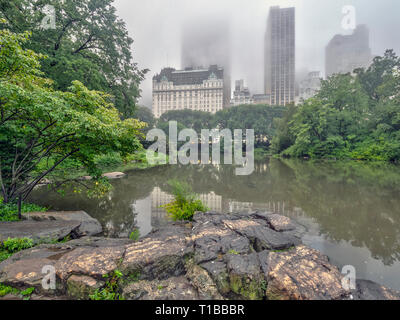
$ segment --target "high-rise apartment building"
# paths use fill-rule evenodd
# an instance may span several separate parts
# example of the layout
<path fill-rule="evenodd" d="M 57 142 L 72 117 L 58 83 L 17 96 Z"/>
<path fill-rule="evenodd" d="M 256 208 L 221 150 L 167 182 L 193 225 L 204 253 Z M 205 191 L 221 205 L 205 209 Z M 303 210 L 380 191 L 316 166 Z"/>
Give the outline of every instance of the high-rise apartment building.
<path fill-rule="evenodd" d="M 326 77 L 339 73 L 347 73 L 352 72 L 356 69 L 362 67 L 368 67 L 371 63 L 373 58 L 369 43 L 369 31 L 366 25 L 359 25 L 351 35 L 335 35 L 326 48 Z"/>
<path fill-rule="evenodd" d="M 165 68 L 157 75 L 153 77 L 153 114 L 157 119 L 164 113 L 168 111 L 189 109 L 197 111 L 216 113 L 224 108 L 224 70 L 216 65 L 212 65 L 207 69 L 197 69 L 187 68 L 184 70 L 176 70 L 172 68 Z"/>
<path fill-rule="evenodd" d="M 265 94 L 270 95 L 271 105 L 286 105 L 295 101 L 295 8 L 280 8 L 278 5 L 270 8 L 267 24 L 267 29 L 265 37 Z"/>

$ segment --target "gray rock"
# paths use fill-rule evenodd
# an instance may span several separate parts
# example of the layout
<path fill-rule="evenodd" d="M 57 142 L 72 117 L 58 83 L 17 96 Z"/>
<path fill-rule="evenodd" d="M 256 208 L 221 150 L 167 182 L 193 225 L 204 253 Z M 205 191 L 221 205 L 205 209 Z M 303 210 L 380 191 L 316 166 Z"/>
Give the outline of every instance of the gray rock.
<path fill-rule="evenodd" d="M 264 273 L 268 283 L 267 294 L 267 298 L 271 300 L 338 300 L 347 297 L 349 293 L 343 289 L 341 281 L 342 277 L 337 267 L 330 264 L 328 258 L 317 251 L 302 245 L 285 252 L 270 252 L 267 259 L 268 272 Z"/>
<path fill-rule="evenodd" d="M 265 250 L 282 250 L 287 249 L 296 245 L 300 244 L 301 242 L 298 238 L 293 236 L 277 232 L 273 230 L 268 227 L 267 223 L 260 220 L 250 219 L 243 219 L 239 220 L 223 220 L 224 224 L 232 230 L 247 238 L 253 243 L 254 249 L 258 252 Z"/>
<path fill-rule="evenodd" d="M 75 237 L 79 234 L 79 228 L 81 224 L 79 221 L 52 221 L 31 221 L 9 222 L 4 222 L 0 223 L 0 241 L 3 241 L 9 238 L 31 238 L 37 243 L 53 240 L 61 240 L 68 236 Z"/>
<path fill-rule="evenodd" d="M 232 291 L 245 299 L 256 300 L 261 300 L 265 294 L 262 288 L 267 286 L 265 282 L 263 286 L 264 278 L 262 273 L 259 259 L 257 253 L 253 253 L 246 255 L 232 255 L 230 254 L 226 256 L 227 264 L 227 268 L 229 273 L 230 285 Z"/>
<path fill-rule="evenodd" d="M 209 261 L 211 262 L 202 263 L 200 266 L 208 272 L 216 285 L 219 291 L 222 295 L 227 295 L 230 291 L 230 284 L 229 277 L 227 269 L 227 266 L 225 261 Z"/>
<path fill-rule="evenodd" d="M 23 214 L 24 218 L 31 221 L 76 221 L 81 223 L 77 231 L 77 235 L 80 237 L 85 236 L 94 236 L 102 233 L 102 227 L 100 223 L 95 219 L 89 216 L 86 212 L 82 211 L 73 211 L 69 212 L 65 211 L 59 212 L 36 212 Z"/>
<path fill-rule="evenodd" d="M 352 298 L 354 300 L 400 300 L 400 292 L 389 289 L 371 281 L 365 280 L 356 280 L 356 290 L 351 292 Z"/>
<path fill-rule="evenodd" d="M 46 274 L 42 273 L 44 266 L 55 266 L 56 262 L 63 256 L 71 251 L 70 249 L 58 249 L 48 245 L 44 245 L 19 252 L 0 264 L 0 282 L 14 287 L 25 289 L 30 287 L 34 287 L 39 291 L 43 291 L 42 284 L 42 280 Z M 58 288 L 62 285 L 57 280 L 57 286 Z M 45 293 L 50 294 L 54 294 L 53 290 Z"/>
<path fill-rule="evenodd" d="M 206 270 L 199 266 L 195 264 L 193 260 L 189 260 L 185 265 L 186 271 L 186 276 L 190 281 L 193 287 L 197 289 L 200 298 L 206 300 L 223 300 L 223 298 L 219 292 L 217 286 L 210 275 Z"/>
<path fill-rule="evenodd" d="M 113 172 L 109 173 L 106 173 L 101 176 L 108 178 L 109 179 L 117 179 L 122 178 L 127 175 L 126 174 L 121 172 Z"/>
<path fill-rule="evenodd" d="M 199 300 L 200 298 L 196 290 L 184 276 L 178 277 L 171 277 L 165 280 L 151 280 L 153 281 L 144 280 L 132 283 L 126 286 L 123 290 L 122 294 L 126 300 L 179 300 Z"/>
<path fill-rule="evenodd" d="M 103 276 L 108 274 L 117 269 L 125 251 L 125 247 L 117 247 L 103 247 L 99 248 L 87 247 L 79 247 L 64 255 L 56 262 L 55 267 L 57 275 L 62 281 L 66 281 L 71 275 L 86 275 L 96 279 L 103 279 Z"/>
<path fill-rule="evenodd" d="M 140 272 L 142 279 L 152 280 L 156 278 L 162 280 L 172 276 L 180 276 L 184 274 L 184 265 L 185 259 L 193 253 L 193 246 L 190 237 L 190 230 L 181 225 L 171 225 L 154 232 L 137 242 L 130 245 L 126 246 L 126 251 L 121 265 L 121 269 L 124 274 L 128 274 Z"/>
<path fill-rule="evenodd" d="M 85 276 L 72 275 L 68 278 L 67 283 L 67 292 L 69 297 L 76 300 L 88 300 L 90 295 L 94 294 L 96 290 L 100 288 L 105 285 L 103 281 L 99 281 L 91 277 Z"/>

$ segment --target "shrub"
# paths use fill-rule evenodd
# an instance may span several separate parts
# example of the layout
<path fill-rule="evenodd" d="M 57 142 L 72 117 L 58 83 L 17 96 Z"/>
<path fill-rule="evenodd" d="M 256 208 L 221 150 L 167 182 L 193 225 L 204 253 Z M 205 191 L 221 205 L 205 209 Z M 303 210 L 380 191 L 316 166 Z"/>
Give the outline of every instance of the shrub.
<path fill-rule="evenodd" d="M 0 222 L 9 221 L 18 221 L 18 205 L 14 203 L 10 203 L 4 204 L 2 199 L 0 197 Z M 47 209 L 43 207 L 37 205 L 25 203 L 23 203 L 21 208 L 21 212 L 23 213 L 36 212 L 43 212 L 47 211 Z"/>
<path fill-rule="evenodd" d="M 15 239 L 8 238 L 7 240 L 3 242 L 0 246 L 0 262 L 6 260 L 15 253 L 27 249 L 31 248 L 35 245 L 34 244 L 33 240 L 28 238 L 13 238 Z"/>
<path fill-rule="evenodd" d="M 176 200 L 166 205 L 160 206 L 165 209 L 169 216 L 172 220 L 177 221 L 192 221 L 195 212 L 205 212 L 209 210 L 200 200 L 196 199 L 196 195 L 191 191 L 190 185 L 174 180 L 168 182 L 168 184 L 173 188 L 172 192 Z"/>

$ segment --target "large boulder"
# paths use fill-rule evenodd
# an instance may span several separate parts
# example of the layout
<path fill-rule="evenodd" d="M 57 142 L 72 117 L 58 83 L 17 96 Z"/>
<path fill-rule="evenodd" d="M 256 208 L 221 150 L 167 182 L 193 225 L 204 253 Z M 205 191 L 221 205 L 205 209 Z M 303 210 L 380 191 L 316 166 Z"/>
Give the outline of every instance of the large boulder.
<path fill-rule="evenodd" d="M 51 245 L 42 245 L 37 247 L 22 251 L 14 255 L 7 260 L 0 263 L 0 282 L 10 286 L 25 289 L 30 287 L 34 287 L 39 291 L 43 291 L 42 285 L 42 281 L 46 274 L 46 270 L 43 268 L 50 266 L 54 267 L 58 259 L 59 259 L 64 255 L 70 252 L 70 248 L 56 248 Z M 58 282 L 56 287 L 60 288 L 60 283 Z M 52 290 L 50 294 L 54 293 Z"/>
<path fill-rule="evenodd" d="M 94 278 L 101 279 L 106 275 L 117 269 L 125 251 L 125 247 L 118 247 L 115 246 L 111 247 L 102 247 L 98 248 L 88 247 L 83 247 L 77 248 L 62 256 L 55 264 L 57 275 L 62 281 L 66 281 L 71 275 L 87 275 Z"/>
<path fill-rule="evenodd" d="M 296 237 L 278 232 L 269 228 L 266 222 L 259 220 L 248 218 L 247 219 L 233 220 L 224 220 L 223 222 L 227 227 L 250 240 L 253 245 L 254 249 L 258 252 L 265 250 L 281 250 L 290 248 L 296 245 L 300 244 L 301 240 Z"/>
<path fill-rule="evenodd" d="M 161 280 L 155 279 L 150 281 L 148 280 L 143 280 L 131 283 L 124 288 L 122 294 L 125 299 L 130 300 L 199 300 L 200 298 L 197 291 L 183 275 L 179 277 L 171 277 L 165 280 Z"/>
<path fill-rule="evenodd" d="M 253 253 L 246 255 L 238 255 L 230 254 L 226 257 L 231 289 L 234 293 L 239 295 L 241 298 L 249 300 L 260 300 L 264 297 L 266 284 L 262 273 L 259 259 L 257 253 Z"/>
<path fill-rule="evenodd" d="M 267 292 L 267 298 L 273 300 L 338 300 L 347 297 L 349 293 L 343 288 L 341 283 L 342 277 L 337 267 L 330 264 L 328 258 L 316 250 L 300 245 L 293 249 L 285 252 L 270 252 L 267 256 L 265 277 L 268 283 Z"/>
<path fill-rule="evenodd" d="M 40 243 L 63 239 L 69 236 L 73 238 L 79 234 L 79 228 L 82 222 L 76 221 L 38 221 L 28 220 L 30 221 L 8 222 L 4 222 L 0 223 L 0 242 L 10 238 L 28 238 L 33 239 L 35 243 Z"/>
<path fill-rule="evenodd" d="M 93 236 L 101 234 L 103 230 L 101 225 L 99 221 L 89 216 L 86 212 L 82 211 L 63 211 L 59 212 L 35 212 L 22 214 L 24 218 L 31 221 L 61 221 L 72 222 L 70 221 L 80 222 L 79 228 L 76 230 L 77 236 L 81 237 L 86 236 Z"/>
<path fill-rule="evenodd" d="M 400 300 L 400 292 L 389 289 L 371 281 L 365 280 L 356 280 L 356 290 L 353 290 L 351 293 L 350 299 L 355 300 Z"/>
<path fill-rule="evenodd" d="M 156 278 L 162 280 L 172 276 L 178 277 L 184 274 L 184 265 L 185 261 L 193 252 L 193 248 L 190 236 L 190 229 L 180 224 L 174 224 L 156 231 L 150 234 L 146 237 L 137 242 L 127 246 L 121 266 L 121 269 L 124 274 L 140 273 L 142 279 L 152 280 Z"/>

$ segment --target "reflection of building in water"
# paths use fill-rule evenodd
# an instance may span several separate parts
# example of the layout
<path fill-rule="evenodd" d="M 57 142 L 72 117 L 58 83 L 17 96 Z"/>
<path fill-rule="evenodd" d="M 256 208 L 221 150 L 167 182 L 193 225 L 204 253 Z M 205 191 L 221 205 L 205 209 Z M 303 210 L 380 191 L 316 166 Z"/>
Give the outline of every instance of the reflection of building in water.
<path fill-rule="evenodd" d="M 151 221 L 152 226 L 155 227 L 161 226 L 167 223 L 166 214 L 165 210 L 159 207 L 169 203 L 175 200 L 173 196 L 163 191 L 159 188 L 155 187 L 151 195 L 151 210 L 152 214 Z M 212 192 L 208 194 L 199 194 L 199 199 L 212 211 L 222 212 L 222 196 L 219 196 Z"/>

